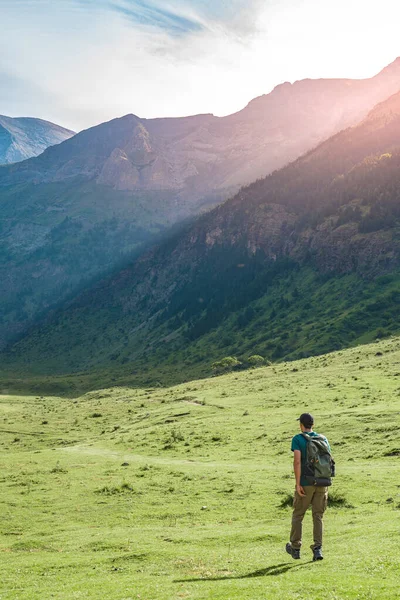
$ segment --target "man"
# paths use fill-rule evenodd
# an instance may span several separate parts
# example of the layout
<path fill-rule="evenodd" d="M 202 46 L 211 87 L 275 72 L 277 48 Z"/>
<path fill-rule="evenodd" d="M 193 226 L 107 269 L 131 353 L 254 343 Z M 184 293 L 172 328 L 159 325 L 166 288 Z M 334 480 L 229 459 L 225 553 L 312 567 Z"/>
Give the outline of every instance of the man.
<path fill-rule="evenodd" d="M 323 524 L 323 516 L 327 505 L 328 495 L 328 487 L 317 486 L 309 483 L 305 476 L 305 470 L 307 450 L 307 438 L 301 434 L 297 434 L 292 438 L 291 449 L 294 454 L 294 462 L 293 462 L 296 485 L 293 506 L 292 525 L 290 537 L 290 542 L 286 546 L 286 551 L 295 559 L 300 559 L 300 550 L 302 542 L 302 522 L 305 514 L 310 505 L 312 506 L 313 528 L 313 536 L 314 542 L 311 546 L 314 561 L 323 559 L 322 548 Z M 301 432 L 313 436 L 319 435 L 313 431 L 314 419 L 310 413 L 303 413 L 299 419 Z M 326 442 L 330 452 L 329 441 L 323 436 L 322 436 Z"/>

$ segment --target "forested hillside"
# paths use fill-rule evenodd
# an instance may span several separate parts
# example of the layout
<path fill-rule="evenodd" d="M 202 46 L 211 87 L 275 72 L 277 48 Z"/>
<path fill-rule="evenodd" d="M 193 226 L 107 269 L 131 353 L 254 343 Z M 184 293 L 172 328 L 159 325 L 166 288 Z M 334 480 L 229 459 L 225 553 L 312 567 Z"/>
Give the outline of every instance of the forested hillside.
<path fill-rule="evenodd" d="M 375 104 L 400 88 L 400 60 L 396 60 L 373 78 L 361 80 L 339 79 L 305 80 L 279 85 L 271 93 L 252 100 L 244 109 L 233 115 L 218 117 L 209 114 L 167 119 L 142 119 L 131 114 L 82 132 L 63 143 L 48 149 L 37 158 L 0 168 L 0 276 L 4 284 L 0 304 L 0 348 L 22 335 L 52 309 L 72 297 L 107 273 L 130 261 L 149 244 L 169 233 L 171 227 L 206 211 L 233 195 L 240 187 L 285 165 L 341 129 L 358 123 Z M 300 183 L 298 194 L 307 193 L 300 180 L 290 174 L 288 194 Z M 244 201 L 254 202 L 258 192 L 254 186 Z M 325 176 L 330 157 L 321 156 L 323 166 L 321 176 Z M 331 172 L 342 173 L 337 160 Z M 282 183 L 279 177 L 274 180 L 283 194 Z M 363 158 L 362 143 L 358 158 Z"/>
<path fill-rule="evenodd" d="M 4 362 L 38 372 L 72 372 L 106 367 L 121 374 L 134 372 L 141 378 L 185 377 L 210 371 L 210 362 L 231 353 L 243 359 L 255 353 L 273 360 L 296 358 L 339 348 L 399 331 L 400 269 L 400 93 L 375 108 L 360 125 L 338 134 L 286 168 L 244 189 L 232 199 L 201 218 L 193 225 L 141 257 L 117 275 L 105 280 L 57 312 L 8 351 Z"/>

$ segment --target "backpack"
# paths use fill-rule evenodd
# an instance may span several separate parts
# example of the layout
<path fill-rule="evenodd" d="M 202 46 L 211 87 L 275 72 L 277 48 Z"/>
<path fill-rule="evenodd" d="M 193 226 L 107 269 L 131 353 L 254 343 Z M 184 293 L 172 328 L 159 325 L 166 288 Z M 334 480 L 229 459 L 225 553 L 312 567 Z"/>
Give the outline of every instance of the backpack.
<path fill-rule="evenodd" d="M 307 442 L 306 457 L 306 461 L 304 469 L 304 475 L 307 481 L 310 485 L 323 486 L 331 486 L 331 478 L 335 476 L 335 462 L 332 458 L 326 438 L 324 436 L 320 435 L 311 436 L 304 432 L 302 434 Z"/>

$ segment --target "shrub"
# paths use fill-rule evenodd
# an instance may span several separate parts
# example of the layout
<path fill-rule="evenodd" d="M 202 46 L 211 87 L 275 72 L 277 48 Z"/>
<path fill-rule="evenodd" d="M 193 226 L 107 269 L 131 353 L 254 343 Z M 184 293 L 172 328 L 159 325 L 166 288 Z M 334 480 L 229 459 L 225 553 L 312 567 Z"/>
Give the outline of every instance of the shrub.
<path fill-rule="evenodd" d="M 164 444 L 163 449 L 165 450 L 172 449 L 177 442 L 184 441 L 185 439 L 183 435 L 179 430 L 173 429 L 172 430 L 169 436 L 164 440 Z"/>
<path fill-rule="evenodd" d="M 235 357 L 228 356 L 221 359 L 221 360 L 214 362 L 211 366 L 212 370 L 217 374 L 225 373 L 231 371 L 236 367 L 239 367 L 242 363 Z"/>
<path fill-rule="evenodd" d="M 182 433 L 178 430 L 174 429 L 172 429 L 171 434 L 171 440 L 172 438 L 173 442 L 184 441 L 184 437 Z"/>
<path fill-rule="evenodd" d="M 68 473 L 68 470 L 60 465 L 59 461 L 58 460 L 56 464 L 50 471 L 50 473 Z"/>
<path fill-rule="evenodd" d="M 248 364 L 253 367 L 260 367 L 264 365 L 265 365 L 265 358 L 260 355 L 253 355 L 248 358 Z"/>

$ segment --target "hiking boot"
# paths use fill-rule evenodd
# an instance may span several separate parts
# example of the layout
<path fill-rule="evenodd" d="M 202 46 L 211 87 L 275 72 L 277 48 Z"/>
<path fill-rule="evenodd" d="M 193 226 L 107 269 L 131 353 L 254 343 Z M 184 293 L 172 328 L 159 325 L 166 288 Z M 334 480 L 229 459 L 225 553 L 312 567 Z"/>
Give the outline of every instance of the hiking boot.
<path fill-rule="evenodd" d="M 312 548 L 313 554 L 313 561 L 323 560 L 323 556 L 321 547 L 320 546 L 318 547 L 314 547 Z"/>
<path fill-rule="evenodd" d="M 293 559 L 300 559 L 300 549 L 296 549 L 292 547 L 291 543 L 287 543 L 286 546 L 286 552 L 291 555 Z"/>

